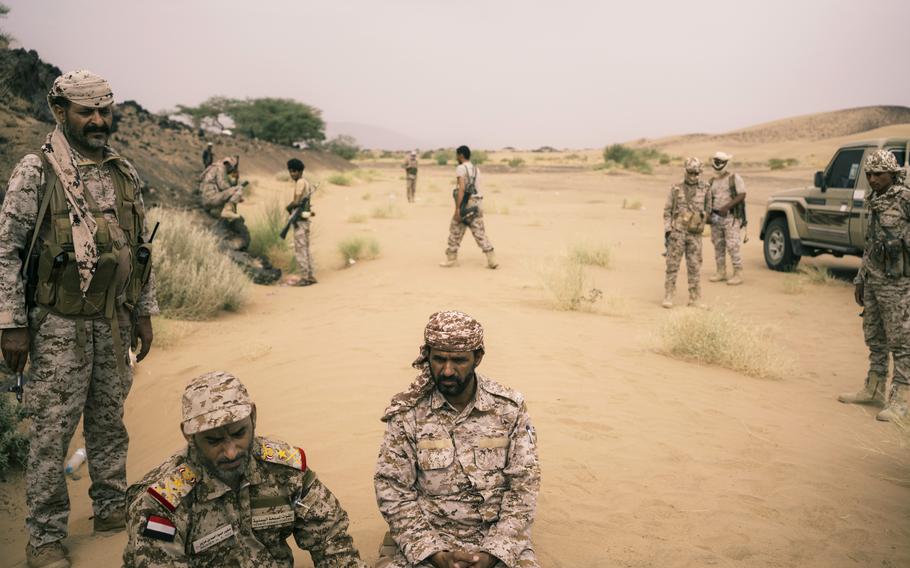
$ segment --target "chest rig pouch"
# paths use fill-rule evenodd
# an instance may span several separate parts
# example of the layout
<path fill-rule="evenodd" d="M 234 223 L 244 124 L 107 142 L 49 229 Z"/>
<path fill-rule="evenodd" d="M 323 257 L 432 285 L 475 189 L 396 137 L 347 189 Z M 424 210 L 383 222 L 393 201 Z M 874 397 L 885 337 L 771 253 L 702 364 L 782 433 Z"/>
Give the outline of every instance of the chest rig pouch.
<path fill-rule="evenodd" d="M 682 226 L 689 234 L 699 235 L 703 233 L 706 219 L 706 215 L 702 212 L 695 210 L 694 202 L 688 198 L 683 186 L 677 186 L 675 199 L 677 207 L 682 207 L 679 214 L 679 218 Z"/>
<path fill-rule="evenodd" d="M 88 289 L 82 294 L 73 243 L 69 213 L 62 185 L 49 163 L 44 163 L 46 183 L 27 259 L 37 262 L 37 271 L 30 271 L 35 277 L 33 302 L 54 314 L 65 317 L 89 319 L 105 318 L 114 320 L 117 307 L 124 306 L 131 310 L 138 300 L 151 268 L 151 246 L 141 241 L 141 231 L 144 221 L 136 202 L 137 195 L 134 183 L 116 164 L 110 169 L 116 192 L 116 209 L 111 220 L 100 210 L 89 190 L 84 191 L 86 202 L 97 226 L 95 241 L 98 252 L 98 262 Z M 37 244 L 37 259 L 32 254 Z"/>
<path fill-rule="evenodd" d="M 873 239 L 872 250 L 872 256 L 877 258 L 883 265 L 886 275 L 890 278 L 910 277 L 910 244 L 900 237 L 904 224 L 910 222 L 910 220 L 904 219 L 900 210 L 896 205 L 892 205 L 880 211 L 873 210 L 869 235 Z"/>

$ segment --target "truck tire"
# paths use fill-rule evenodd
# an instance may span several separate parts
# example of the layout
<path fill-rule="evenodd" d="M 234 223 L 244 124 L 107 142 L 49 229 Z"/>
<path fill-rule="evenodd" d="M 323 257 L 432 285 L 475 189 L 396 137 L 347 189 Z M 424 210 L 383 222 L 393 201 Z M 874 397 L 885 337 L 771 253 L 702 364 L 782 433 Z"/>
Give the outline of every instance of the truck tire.
<path fill-rule="evenodd" d="M 788 228 L 786 217 L 777 217 L 769 222 L 765 234 L 763 251 L 766 264 L 771 270 L 787 272 L 792 271 L 798 264 L 801 257 L 794 254 Z"/>

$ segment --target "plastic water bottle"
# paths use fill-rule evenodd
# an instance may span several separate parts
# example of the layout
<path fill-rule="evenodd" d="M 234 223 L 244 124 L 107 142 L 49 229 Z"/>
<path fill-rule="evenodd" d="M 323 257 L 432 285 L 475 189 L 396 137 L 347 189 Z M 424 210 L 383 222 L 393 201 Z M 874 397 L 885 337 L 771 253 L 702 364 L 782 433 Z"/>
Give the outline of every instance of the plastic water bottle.
<path fill-rule="evenodd" d="M 65 464 L 65 474 L 74 479 L 78 479 L 80 477 L 76 474 L 85 461 L 87 456 L 85 448 L 78 448 Z"/>

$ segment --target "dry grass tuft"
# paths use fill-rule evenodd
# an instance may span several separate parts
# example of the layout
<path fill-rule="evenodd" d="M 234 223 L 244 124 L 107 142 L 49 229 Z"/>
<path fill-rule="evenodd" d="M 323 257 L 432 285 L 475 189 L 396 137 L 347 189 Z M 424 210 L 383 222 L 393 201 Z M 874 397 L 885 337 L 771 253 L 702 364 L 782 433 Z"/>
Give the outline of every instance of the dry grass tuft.
<path fill-rule="evenodd" d="M 331 174 L 327 179 L 328 182 L 334 185 L 343 186 L 349 186 L 353 183 L 351 177 L 341 173 Z"/>
<path fill-rule="evenodd" d="M 622 209 L 635 210 L 641 210 L 643 206 L 642 202 L 636 199 L 632 200 L 623 198 Z"/>
<path fill-rule="evenodd" d="M 583 264 L 573 257 L 567 257 L 548 263 L 540 268 L 538 272 L 542 285 L 548 294 L 551 307 L 557 310 L 566 311 L 591 311 L 596 303 L 603 297 L 602 291 L 591 286 Z"/>
<path fill-rule="evenodd" d="M 371 215 L 373 218 L 380 219 L 395 219 L 402 218 L 404 215 L 403 211 L 393 202 L 389 201 L 386 205 L 376 207 L 372 210 Z"/>
<path fill-rule="evenodd" d="M 285 240 L 281 239 L 280 233 L 288 221 L 288 215 L 279 198 L 275 197 L 265 205 L 262 215 L 249 224 L 250 238 L 249 253 L 255 256 L 266 256 L 271 259 L 271 252 L 276 251 L 287 250 L 289 246 Z M 289 231 L 290 236 L 293 231 Z"/>
<path fill-rule="evenodd" d="M 791 355 L 776 348 L 772 331 L 768 328 L 750 324 L 722 311 L 687 309 L 673 313 L 663 327 L 661 352 L 672 357 L 723 367 L 755 377 L 781 379 L 788 375 L 793 366 Z"/>
<path fill-rule="evenodd" d="M 805 293 L 807 291 L 807 287 L 805 279 L 800 277 L 799 274 L 788 274 L 784 276 L 782 292 L 786 294 L 791 295 L 797 295 Z"/>
<path fill-rule="evenodd" d="M 569 255 L 581 264 L 609 268 L 612 261 L 612 250 L 610 246 L 605 244 L 577 243 L 570 250 Z"/>
<path fill-rule="evenodd" d="M 347 222 L 350 223 L 357 224 L 366 223 L 368 217 L 364 214 L 358 213 L 356 214 L 352 214 L 347 218 Z"/>
<path fill-rule="evenodd" d="M 174 320 L 156 316 L 153 318 L 154 336 L 154 344 L 155 348 L 159 348 L 166 349 L 180 344 L 186 338 L 193 334 L 198 324 L 194 324 L 186 321 Z"/>
<path fill-rule="evenodd" d="M 338 250 L 341 255 L 344 267 L 350 266 L 361 260 L 368 260 L 377 258 L 380 253 L 380 247 L 378 242 L 375 238 L 361 235 L 356 235 L 347 238 L 340 242 L 338 246 Z"/>
<path fill-rule="evenodd" d="M 163 316 L 174 319 L 199 320 L 212 318 L 222 310 L 236 310 L 243 304 L 250 285 L 248 278 L 238 266 L 218 249 L 216 237 L 207 230 L 199 226 L 198 221 L 188 212 L 155 208 L 148 213 L 152 224 L 160 220 L 161 225 L 154 243 L 154 266 L 157 282 L 157 297 Z"/>

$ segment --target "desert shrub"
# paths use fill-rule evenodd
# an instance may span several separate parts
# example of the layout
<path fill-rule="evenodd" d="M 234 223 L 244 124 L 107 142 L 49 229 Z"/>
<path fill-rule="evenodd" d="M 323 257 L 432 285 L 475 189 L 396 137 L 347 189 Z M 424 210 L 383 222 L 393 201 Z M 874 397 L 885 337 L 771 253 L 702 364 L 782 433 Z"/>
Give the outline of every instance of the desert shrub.
<path fill-rule="evenodd" d="M 484 150 L 472 150 L 471 155 L 471 162 L 476 165 L 481 165 L 487 162 L 489 158 L 488 152 Z"/>
<path fill-rule="evenodd" d="M 357 178 L 365 181 L 369 183 L 376 181 L 380 178 L 379 174 L 376 170 L 372 169 L 364 169 L 360 168 L 353 171 L 352 175 Z"/>
<path fill-rule="evenodd" d="M 799 268 L 797 275 L 809 283 L 814 285 L 831 286 L 847 285 L 850 283 L 839 279 L 833 275 L 827 267 L 816 265 L 804 265 Z"/>
<path fill-rule="evenodd" d="M 570 257 L 574 259 L 579 263 L 583 265 L 591 265 L 606 268 L 610 267 L 612 260 L 612 250 L 610 246 L 605 244 L 577 243 L 570 249 Z"/>
<path fill-rule="evenodd" d="M 398 208 L 396 204 L 390 201 L 385 205 L 376 207 L 372 210 L 371 215 L 373 218 L 380 219 L 394 219 L 403 217 L 403 212 Z"/>
<path fill-rule="evenodd" d="M 180 320 L 173 320 L 157 316 L 153 317 L 154 337 L 154 345 L 156 349 L 165 349 L 176 346 L 181 344 L 182 340 L 191 335 L 194 330 L 194 323 Z"/>
<path fill-rule="evenodd" d="M 525 161 L 522 158 L 518 157 L 514 157 L 516 158 L 509 159 L 507 163 L 508 163 L 509 167 L 516 168 L 518 168 L 524 165 Z"/>
<path fill-rule="evenodd" d="M 636 149 L 620 144 L 613 144 L 605 148 L 603 152 L 604 163 L 608 169 L 615 163 L 624 169 L 636 171 L 642 173 L 649 174 L 653 172 L 650 162 L 656 160 L 662 163 L 669 163 L 669 156 L 653 148 L 646 148 Z M 663 162 L 665 157 L 667 161 Z"/>
<path fill-rule="evenodd" d="M 455 160 L 455 152 L 452 150 L 445 149 L 447 150 L 439 150 L 434 154 L 434 158 L 438 166 L 439 165 L 447 165 L 450 160 Z"/>
<path fill-rule="evenodd" d="M 420 159 L 424 160 L 428 160 L 433 158 L 433 150 L 429 150 L 424 152 L 420 155 Z"/>
<path fill-rule="evenodd" d="M 771 170 L 777 170 L 784 169 L 788 167 L 792 167 L 798 165 L 799 161 L 793 158 L 782 159 L 778 158 L 773 158 L 768 160 L 768 165 Z"/>
<path fill-rule="evenodd" d="M 396 154 L 394 152 L 387 150 L 383 150 L 380 156 L 380 158 L 388 159 L 389 158 L 395 158 Z"/>
<path fill-rule="evenodd" d="M 246 275 L 231 259 L 219 250 L 217 238 L 187 212 L 157 208 L 148 211 L 151 224 L 161 220 L 161 225 L 154 243 L 155 250 L 153 259 L 157 283 L 157 297 L 161 312 L 165 317 L 177 319 L 200 320 L 214 317 L 220 310 L 236 310 L 243 304 L 250 284 Z"/>
<path fill-rule="evenodd" d="M 250 238 L 250 244 L 247 251 L 254 256 L 269 256 L 270 249 L 277 248 L 288 248 L 287 244 L 280 236 L 280 232 L 287 223 L 288 215 L 280 200 L 276 198 L 266 204 L 262 215 L 249 224 Z"/>
<path fill-rule="evenodd" d="M 770 328 L 761 327 L 739 319 L 723 311 L 688 309 L 678 311 L 671 316 L 664 325 L 661 332 L 662 345 L 660 351 L 670 356 L 726 368 L 752 376 L 764 378 L 784 378 L 792 368 L 792 356 L 780 350 L 774 341 L 775 335 Z"/>
<path fill-rule="evenodd" d="M 659 164 L 664 165 L 670 164 L 671 161 L 671 157 L 665 154 L 659 157 Z"/>
<path fill-rule="evenodd" d="M 367 216 L 364 214 L 352 214 L 347 218 L 347 222 L 356 224 L 363 223 L 367 222 Z"/>
<path fill-rule="evenodd" d="M 333 185 L 344 186 L 350 186 L 352 182 L 351 178 L 344 174 L 340 173 L 335 173 L 328 177 L 327 181 Z"/>
<path fill-rule="evenodd" d="M 623 198 L 622 209 L 634 210 L 638 210 L 642 209 L 643 205 L 641 201 L 636 199 L 629 199 Z"/>
<path fill-rule="evenodd" d="M 0 478 L 13 469 L 24 469 L 29 449 L 29 440 L 20 429 L 20 423 L 24 417 L 23 407 L 17 402 L 12 394 L 0 393 Z M 8 378 L 4 375 L 0 374 L 3 379 Z"/>
<path fill-rule="evenodd" d="M 782 290 L 785 294 L 792 295 L 798 295 L 804 293 L 806 290 L 806 284 L 805 279 L 799 277 L 799 274 L 786 274 L 783 281 Z"/>
<path fill-rule="evenodd" d="M 364 192 L 366 193 L 362 194 L 361 199 L 365 201 L 370 201 L 368 200 L 372 199 L 372 194 L 369 192 Z"/>
<path fill-rule="evenodd" d="M 569 256 L 547 264 L 539 269 L 539 276 L 544 288 L 548 295 L 551 307 L 558 310 L 567 311 L 590 310 L 602 296 L 602 291 L 596 288 L 590 287 L 583 263 Z"/>
<path fill-rule="evenodd" d="M 361 149 L 358 155 L 358 159 L 363 160 L 374 160 L 376 157 L 375 153 L 369 149 Z"/>
<path fill-rule="evenodd" d="M 360 260 L 366 260 L 378 258 L 380 251 L 380 247 L 378 242 L 375 238 L 361 235 L 356 235 L 347 238 L 341 241 L 338 246 L 338 250 L 341 256 L 344 265 L 349 266 Z"/>
<path fill-rule="evenodd" d="M 360 152 L 360 147 L 357 143 L 356 139 L 351 136 L 341 134 L 325 143 L 325 149 L 329 152 L 349 161 L 357 157 Z"/>

